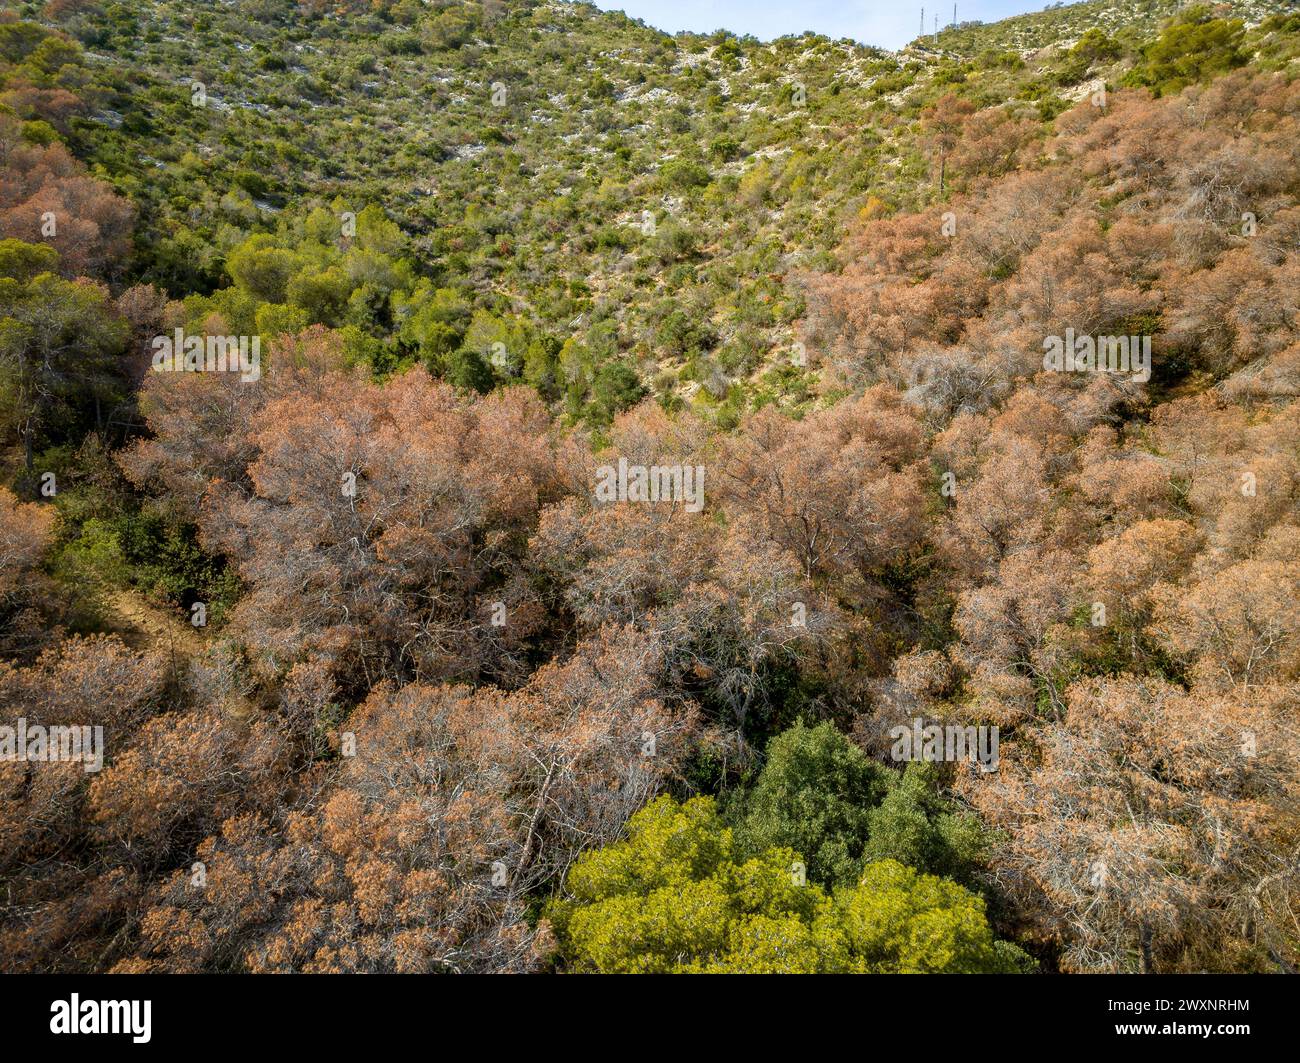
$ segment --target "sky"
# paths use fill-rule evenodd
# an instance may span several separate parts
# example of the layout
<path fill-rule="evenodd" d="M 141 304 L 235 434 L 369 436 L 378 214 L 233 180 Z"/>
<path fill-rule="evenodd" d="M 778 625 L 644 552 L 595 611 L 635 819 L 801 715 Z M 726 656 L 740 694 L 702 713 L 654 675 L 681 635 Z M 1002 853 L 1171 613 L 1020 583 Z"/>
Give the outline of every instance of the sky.
<path fill-rule="evenodd" d="M 844 37 L 890 49 L 899 48 L 919 35 L 921 6 L 925 6 L 927 31 L 932 31 L 934 14 L 939 14 L 940 28 L 952 21 L 952 0 L 854 0 L 593 0 L 598 8 L 621 11 L 658 29 L 674 33 L 683 30 L 708 33 L 720 28 L 739 34 L 750 34 L 764 41 L 809 30 L 837 39 Z M 1009 16 L 1044 9 L 1048 0 L 958 0 L 958 19 L 992 22 Z"/>

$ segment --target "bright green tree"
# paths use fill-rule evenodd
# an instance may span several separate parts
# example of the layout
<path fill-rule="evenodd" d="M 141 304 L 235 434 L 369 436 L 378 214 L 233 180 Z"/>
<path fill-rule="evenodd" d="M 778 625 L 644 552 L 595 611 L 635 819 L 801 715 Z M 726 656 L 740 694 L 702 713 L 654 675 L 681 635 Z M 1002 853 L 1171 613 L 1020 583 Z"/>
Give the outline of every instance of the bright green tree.
<path fill-rule="evenodd" d="M 226 268 L 236 286 L 251 294 L 258 302 L 285 303 L 289 283 L 301 267 L 301 260 L 294 252 L 275 245 L 274 238 L 267 234 L 259 234 L 249 238 L 231 250 L 226 260 Z"/>

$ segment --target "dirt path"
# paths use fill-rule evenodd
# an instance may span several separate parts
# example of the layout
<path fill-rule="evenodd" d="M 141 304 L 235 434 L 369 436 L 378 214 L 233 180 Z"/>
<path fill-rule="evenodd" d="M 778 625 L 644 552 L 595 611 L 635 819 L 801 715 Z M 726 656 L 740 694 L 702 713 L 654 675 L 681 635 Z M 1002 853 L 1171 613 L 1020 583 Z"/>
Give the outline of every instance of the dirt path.
<path fill-rule="evenodd" d="M 124 589 L 110 592 L 104 597 L 110 608 L 113 625 L 128 644 L 138 649 L 148 648 L 187 657 L 202 654 L 206 648 L 206 643 L 200 632 L 176 613 L 155 606 L 136 590 Z"/>
<path fill-rule="evenodd" d="M 179 612 L 154 605 L 137 591 L 127 589 L 108 592 L 104 598 L 112 623 L 112 630 L 134 649 L 157 651 L 170 659 L 173 673 L 180 673 L 191 659 L 202 655 L 210 647 L 205 628 L 195 629 Z M 223 706 L 235 719 L 247 721 L 257 714 L 257 706 L 244 695 L 233 694 L 224 700 Z"/>

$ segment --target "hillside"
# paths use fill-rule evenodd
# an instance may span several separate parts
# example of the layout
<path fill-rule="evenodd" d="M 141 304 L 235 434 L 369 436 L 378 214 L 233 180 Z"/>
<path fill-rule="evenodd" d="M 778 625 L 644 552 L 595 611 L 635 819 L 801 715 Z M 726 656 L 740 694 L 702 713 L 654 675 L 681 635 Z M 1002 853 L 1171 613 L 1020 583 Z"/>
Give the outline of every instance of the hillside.
<path fill-rule="evenodd" d="M 999 105 L 1029 120 L 1048 121 L 1097 81 L 1119 81 L 1169 5 L 1079 5 L 941 37 L 941 55 L 912 50 L 895 55 L 810 35 L 776 42 L 666 35 L 582 5 L 525 2 L 482 11 L 477 5 L 445 4 L 426 19 L 418 5 L 391 5 L 379 15 L 286 15 L 283 6 L 236 2 L 207 8 L 151 2 L 93 17 L 69 5 L 68 28 L 83 38 L 91 114 L 68 120 L 75 147 L 141 208 L 136 274 L 177 294 L 222 288 L 227 256 L 251 233 L 271 232 L 289 247 L 313 236 L 301 229 L 313 207 L 357 213 L 372 204 L 397 223 L 416 278 L 371 278 L 363 298 L 352 280 L 327 280 L 307 318 L 356 328 L 364 355 L 389 368 L 415 356 L 439 365 L 467 335 L 479 356 L 504 343 L 496 376 L 524 375 L 596 425 L 640 386 L 660 395 L 695 398 L 725 422 L 763 401 L 807 402 L 817 376 L 788 366 L 803 302 L 797 276 L 834 267 L 832 254 L 855 216 L 924 206 L 939 196 L 921 113 L 955 86 L 982 108 Z M 451 319 L 452 337 L 395 319 L 415 316 L 440 289 L 438 316 Z M 1070 49 L 1084 20 L 1118 34 L 1105 48 Z M 1254 1 L 1240 12 L 1257 21 L 1270 5 Z M 606 367 L 630 366 L 637 381 Z M 1250 49 L 1271 38 L 1255 29 Z M 1286 48 L 1267 62 L 1285 66 Z"/>
<path fill-rule="evenodd" d="M 108 739 L 99 768 L 51 755 L 0 758 L 0 965 L 17 972 L 1293 973 L 1300 960 L 1300 105 L 1300 18 L 1287 3 L 1087 2 L 922 38 L 898 53 L 817 37 L 672 36 L 587 5 L 555 2 L 53 0 L 0 13 L 0 742 L 26 728 L 101 725 Z"/>

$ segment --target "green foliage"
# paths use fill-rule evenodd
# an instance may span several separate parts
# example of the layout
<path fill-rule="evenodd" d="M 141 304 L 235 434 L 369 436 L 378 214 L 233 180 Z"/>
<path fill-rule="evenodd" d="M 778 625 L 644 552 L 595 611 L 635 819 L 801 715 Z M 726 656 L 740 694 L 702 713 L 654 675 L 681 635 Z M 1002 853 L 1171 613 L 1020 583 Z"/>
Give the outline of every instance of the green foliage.
<path fill-rule="evenodd" d="M 463 390 L 487 393 L 492 389 L 494 382 L 492 371 L 487 362 L 479 352 L 471 348 L 462 347 L 451 353 L 447 360 L 446 380 L 454 386 Z"/>
<path fill-rule="evenodd" d="M 977 821 L 937 795 L 938 771 L 934 764 L 913 763 L 900 773 L 874 762 L 827 721 L 810 728 L 800 722 L 769 742 L 764 768 L 750 790 L 737 794 L 734 809 L 737 843 L 741 852 L 754 854 L 781 845 L 806 855 L 809 879 L 827 886 L 850 884 L 858 878 L 864 863 L 891 858 L 921 871 L 971 881 L 973 871 L 984 861 L 987 841 Z"/>
<path fill-rule="evenodd" d="M 49 31 L 31 22 L 12 22 L 0 25 L 0 56 L 10 63 L 20 63 L 27 59 L 49 36 Z"/>
<path fill-rule="evenodd" d="M 868 839 L 863 850 L 863 858 L 867 863 L 889 859 L 920 870 L 971 884 L 974 870 L 986 861 L 990 846 L 988 834 L 974 815 L 961 812 L 937 794 L 939 767 L 934 763 L 910 762 L 878 807 L 871 810 L 868 817 Z"/>
<path fill-rule="evenodd" d="M 739 856 L 711 798 L 694 798 L 681 805 L 665 795 L 631 818 L 627 840 L 583 855 L 566 878 L 566 895 L 547 907 L 566 964 L 574 970 L 610 973 L 780 973 L 1009 972 L 1029 970 L 1031 962 L 1018 948 L 993 938 L 981 899 L 955 883 L 913 871 L 891 860 L 869 865 L 860 883 L 831 893 L 799 877 L 797 852 L 776 847 L 746 859 Z"/>
<path fill-rule="evenodd" d="M 226 268 L 235 284 L 257 300 L 272 303 L 285 303 L 288 285 L 300 266 L 300 260 L 289 250 L 274 246 L 273 238 L 268 234 L 260 234 L 252 237 L 231 251 L 226 260 Z"/>
<path fill-rule="evenodd" d="M 128 583 L 131 572 L 118 536 L 110 523 L 93 517 L 81 525 L 77 536 L 65 544 L 54 559 L 52 566 L 55 575 L 67 585 L 76 587 L 81 594 L 93 599 L 107 589 L 124 586 Z"/>
<path fill-rule="evenodd" d="M 255 315 L 255 331 L 265 340 L 286 334 L 293 335 L 305 329 L 311 323 L 309 313 L 301 307 L 270 303 L 264 303 L 257 307 Z"/>
<path fill-rule="evenodd" d="M 711 179 L 708 170 L 703 166 L 689 159 L 678 158 L 667 161 L 660 169 L 660 178 L 668 188 L 686 191 L 691 189 L 703 187 L 709 184 Z"/>
<path fill-rule="evenodd" d="M 61 139 L 56 129 L 46 121 L 40 120 L 30 120 L 23 123 L 21 136 L 24 142 L 42 146 L 57 143 Z"/>
<path fill-rule="evenodd" d="M 668 264 L 693 257 L 697 252 L 697 239 L 690 229 L 676 222 L 669 222 L 658 227 L 653 242 L 654 251 L 661 263 Z"/>
<path fill-rule="evenodd" d="M 50 558 L 51 573 L 78 599 L 81 621 L 94 627 L 106 612 L 105 593 L 126 588 L 138 590 L 150 600 L 183 615 L 196 600 L 206 603 L 209 623 L 219 624 L 239 595 L 237 576 L 222 558 L 210 555 L 199 545 L 197 528 L 167 506 L 142 501 L 130 488 L 110 452 L 92 435 L 75 451 L 68 447 L 52 448 L 38 456 L 39 467 L 57 471 L 59 490 L 54 502 L 58 515 L 58 537 Z"/>
<path fill-rule="evenodd" d="M 1122 47 L 1101 29 L 1094 27 L 1086 31 L 1071 49 L 1071 54 L 1081 56 L 1090 61 L 1118 59 L 1122 54 Z"/>
<path fill-rule="evenodd" d="M 7 278 L 24 285 L 40 273 L 51 273 L 57 269 L 59 260 L 58 252 L 47 244 L 32 244 L 12 238 L 0 240 L 0 278 Z"/>
<path fill-rule="evenodd" d="M 620 362 L 608 362 L 600 367 L 593 380 L 590 419 L 596 424 L 609 424 L 619 412 L 631 407 L 645 395 L 646 391 L 635 371 L 629 366 Z"/>
<path fill-rule="evenodd" d="M 0 247 L 0 347 L 0 424 L 23 440 L 29 468 L 34 448 L 79 437 L 81 429 L 119 395 L 124 384 L 116 360 L 126 340 L 126 324 L 114 311 L 106 291 L 95 284 L 66 281 L 50 272 L 32 272 L 51 262 L 46 251 L 8 239 Z"/>
<path fill-rule="evenodd" d="M 560 396 L 559 361 L 561 345 L 554 337 L 540 336 L 530 340 L 524 356 L 523 374 L 526 382 L 537 390 L 542 397 L 548 401 L 554 401 Z"/>
<path fill-rule="evenodd" d="M 715 137 L 710 143 L 708 150 L 710 156 L 720 162 L 727 162 L 739 157 L 741 145 L 734 137 L 726 136 Z"/>
<path fill-rule="evenodd" d="M 859 973 L 1032 973 L 1037 967 L 1030 956 L 1010 942 L 996 939 L 987 922 L 984 901 L 951 880 L 921 873 L 890 859 L 868 864 L 857 888 L 837 891 L 834 901 L 844 929 L 845 963 L 839 969 Z"/>
<path fill-rule="evenodd" d="M 432 370 L 438 371 L 447 356 L 461 345 L 472 314 L 472 306 L 455 289 L 435 288 L 423 280 L 410 297 L 398 292 L 393 297 L 394 314 L 399 322 L 399 338 L 408 345 L 417 348 L 420 356 Z"/>
<path fill-rule="evenodd" d="M 1209 5 L 1199 4 L 1189 8 L 1172 21 L 1155 41 L 1142 49 L 1143 61 L 1130 72 L 1124 83 L 1149 86 L 1157 96 L 1176 92 L 1186 86 L 1246 64 L 1249 56 L 1243 48 L 1244 26 L 1243 20 L 1215 18 Z"/>
<path fill-rule="evenodd" d="M 269 336 L 296 332 L 315 324 L 357 330 L 355 350 L 377 369 L 397 363 L 392 334 L 396 325 L 396 343 L 418 354 L 434 372 L 445 373 L 447 356 L 462 344 L 473 307 L 454 290 L 437 288 L 427 279 L 416 282 L 414 267 L 404 255 L 406 240 L 400 229 L 372 205 L 354 215 L 336 201 L 333 211 L 319 206 L 284 221 L 276 233 L 257 233 L 235 244 L 225 256 L 225 269 L 234 284 L 205 296 L 191 295 L 185 299 L 187 325 L 198 332 L 207 328 L 210 315 L 218 315 L 224 327 L 235 332 L 256 332 Z M 344 229 L 349 222 L 356 232 Z"/>
<path fill-rule="evenodd" d="M 742 852 L 757 853 L 773 847 L 788 847 L 806 856 L 810 880 L 826 885 L 851 882 L 860 872 L 863 849 L 869 835 L 870 811 L 883 800 L 889 788 L 889 770 L 875 763 L 828 722 L 809 728 L 801 722 L 769 741 L 765 766 L 744 801 L 745 813 L 737 819 L 737 840 Z"/>

